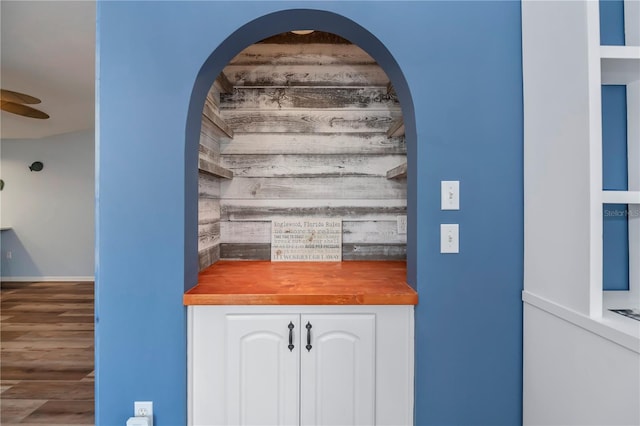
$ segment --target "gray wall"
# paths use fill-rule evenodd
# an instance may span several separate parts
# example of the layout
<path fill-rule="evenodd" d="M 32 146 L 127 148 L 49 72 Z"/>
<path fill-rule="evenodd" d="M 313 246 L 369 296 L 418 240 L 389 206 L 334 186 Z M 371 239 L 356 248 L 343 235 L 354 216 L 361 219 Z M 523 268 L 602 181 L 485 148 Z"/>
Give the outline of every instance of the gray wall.
<path fill-rule="evenodd" d="M 93 129 L 39 139 L 1 140 L 1 165 L 0 174 L 5 183 L 4 189 L 0 192 L 1 216 L 2 226 L 12 226 L 11 230 L 1 231 L 1 275 L 4 280 L 48 279 L 53 280 L 80 279 L 92 279 L 94 274 L 94 187 L 95 177 L 94 134 Z M 34 161 L 44 162 L 44 169 L 40 172 L 31 172 L 28 167 Z"/>

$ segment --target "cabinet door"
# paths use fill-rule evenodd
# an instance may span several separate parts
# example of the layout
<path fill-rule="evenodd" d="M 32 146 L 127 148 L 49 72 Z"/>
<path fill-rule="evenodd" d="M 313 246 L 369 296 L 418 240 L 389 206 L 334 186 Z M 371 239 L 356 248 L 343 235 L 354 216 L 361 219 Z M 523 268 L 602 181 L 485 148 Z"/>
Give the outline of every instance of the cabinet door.
<path fill-rule="evenodd" d="M 325 315 L 301 315 L 301 325 L 302 331 L 301 356 L 301 425 L 341 425 L 375 425 L 375 314 L 327 314 Z M 308 332 L 311 348 L 306 349 Z"/>
<path fill-rule="evenodd" d="M 299 365 L 300 349 L 298 344 L 300 329 L 298 315 L 290 315 L 250 314 L 252 315 L 226 315 L 226 409 L 227 425 L 297 425 L 299 421 Z M 294 350 L 289 350 L 289 324 L 293 324 L 292 335 Z"/>

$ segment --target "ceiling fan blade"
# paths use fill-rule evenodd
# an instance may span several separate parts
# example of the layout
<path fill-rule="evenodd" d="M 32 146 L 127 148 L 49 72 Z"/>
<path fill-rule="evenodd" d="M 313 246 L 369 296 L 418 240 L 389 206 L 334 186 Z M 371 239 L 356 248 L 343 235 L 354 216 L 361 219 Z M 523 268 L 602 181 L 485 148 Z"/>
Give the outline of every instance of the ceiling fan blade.
<path fill-rule="evenodd" d="M 6 101 L 0 101 L 0 109 L 15 114 L 27 117 L 41 119 L 48 119 L 49 115 L 39 110 L 24 105 Z"/>
<path fill-rule="evenodd" d="M 41 100 L 32 96 L 17 92 L 1 89 L 0 90 L 0 98 L 2 101 L 6 101 L 21 104 L 37 104 L 41 102 Z"/>

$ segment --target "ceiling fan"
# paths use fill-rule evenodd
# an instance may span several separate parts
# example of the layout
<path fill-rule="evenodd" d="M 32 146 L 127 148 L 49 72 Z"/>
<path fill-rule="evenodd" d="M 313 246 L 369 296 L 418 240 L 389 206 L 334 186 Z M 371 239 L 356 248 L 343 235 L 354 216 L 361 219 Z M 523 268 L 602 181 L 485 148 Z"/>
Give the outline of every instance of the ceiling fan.
<path fill-rule="evenodd" d="M 48 119 L 49 115 L 39 110 L 26 105 L 24 104 L 37 104 L 41 102 L 41 100 L 32 96 L 17 92 L 1 89 L 0 90 L 0 109 L 11 113 L 31 118 L 42 119 Z"/>

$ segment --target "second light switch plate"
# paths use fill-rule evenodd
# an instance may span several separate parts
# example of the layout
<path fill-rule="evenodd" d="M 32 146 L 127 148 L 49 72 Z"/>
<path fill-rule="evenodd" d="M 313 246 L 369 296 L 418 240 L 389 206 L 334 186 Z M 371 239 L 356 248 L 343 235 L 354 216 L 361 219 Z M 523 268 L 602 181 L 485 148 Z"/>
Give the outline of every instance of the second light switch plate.
<path fill-rule="evenodd" d="M 441 248 L 440 253 L 459 253 L 459 224 L 441 224 Z"/>

